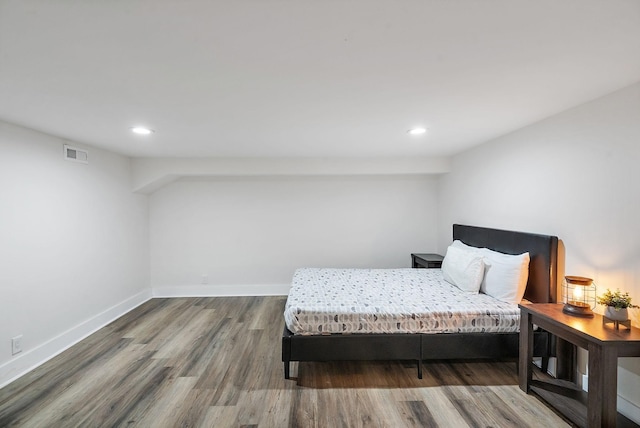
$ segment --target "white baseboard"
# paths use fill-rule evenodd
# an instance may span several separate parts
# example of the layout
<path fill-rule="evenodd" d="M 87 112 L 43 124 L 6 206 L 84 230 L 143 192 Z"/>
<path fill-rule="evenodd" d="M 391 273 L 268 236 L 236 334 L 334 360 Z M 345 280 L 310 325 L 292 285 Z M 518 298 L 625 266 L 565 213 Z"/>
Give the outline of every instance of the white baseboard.
<path fill-rule="evenodd" d="M 640 407 L 636 404 L 631 402 L 624 398 L 620 394 L 617 397 L 617 409 L 619 413 L 620 413 L 637 424 L 640 424 Z"/>
<path fill-rule="evenodd" d="M 153 287 L 153 296 L 166 298 L 173 297 L 207 297 L 230 296 L 285 296 L 289 294 L 290 284 L 262 284 L 252 285 L 189 285 Z"/>
<path fill-rule="evenodd" d="M 54 357 L 116 319 L 152 298 L 151 290 L 147 289 L 113 306 L 38 346 L 17 356 L 0 366 L 0 389 Z"/>
<path fill-rule="evenodd" d="M 623 415 L 637 424 L 640 424 L 640 407 L 636 404 L 626 399 L 619 394 L 617 396 L 617 411 Z M 588 391 L 588 375 L 582 375 L 582 388 L 584 391 Z"/>
<path fill-rule="evenodd" d="M 59 354 L 101 328 L 154 297 L 205 297 L 228 296 L 253 296 L 288 295 L 290 284 L 264 284 L 260 285 L 195 285 L 160 287 L 146 290 L 119 303 L 36 347 L 17 356 L 0 366 L 0 389 Z"/>

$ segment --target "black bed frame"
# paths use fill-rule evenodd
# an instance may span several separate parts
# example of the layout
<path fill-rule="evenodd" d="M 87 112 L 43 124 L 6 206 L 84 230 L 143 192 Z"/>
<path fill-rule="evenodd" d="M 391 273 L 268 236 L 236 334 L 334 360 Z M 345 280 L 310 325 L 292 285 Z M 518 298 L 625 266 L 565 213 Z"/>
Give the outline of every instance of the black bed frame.
<path fill-rule="evenodd" d="M 292 334 L 285 325 L 282 341 L 282 356 L 285 378 L 290 379 L 290 361 L 388 360 L 412 360 L 417 362 L 418 378 L 422 378 L 422 360 L 459 359 L 518 359 L 518 333 L 452 333 L 430 334 L 340 334 L 305 336 Z M 484 247 L 507 254 L 530 253 L 529 277 L 524 299 L 537 303 L 556 302 L 557 273 L 557 259 L 558 237 L 453 224 L 453 238 L 475 247 Z M 537 331 L 534 338 L 534 355 L 546 360 L 553 354 L 551 336 L 546 331 Z"/>

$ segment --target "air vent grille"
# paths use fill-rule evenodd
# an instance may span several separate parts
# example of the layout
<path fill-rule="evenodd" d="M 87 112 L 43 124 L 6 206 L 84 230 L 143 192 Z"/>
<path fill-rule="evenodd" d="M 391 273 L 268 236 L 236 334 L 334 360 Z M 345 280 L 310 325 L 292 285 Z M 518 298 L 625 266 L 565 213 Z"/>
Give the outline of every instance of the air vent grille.
<path fill-rule="evenodd" d="M 66 160 L 87 164 L 88 162 L 88 151 L 83 149 L 76 148 L 65 144 L 64 147 L 64 156 Z"/>

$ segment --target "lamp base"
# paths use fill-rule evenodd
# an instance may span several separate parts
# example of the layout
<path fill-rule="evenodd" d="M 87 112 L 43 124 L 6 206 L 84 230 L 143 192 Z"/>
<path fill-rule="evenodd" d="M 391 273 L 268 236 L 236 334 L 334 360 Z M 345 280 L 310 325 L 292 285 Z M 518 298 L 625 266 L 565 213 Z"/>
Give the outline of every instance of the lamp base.
<path fill-rule="evenodd" d="M 577 305 L 566 303 L 563 308 L 563 312 L 570 315 L 574 316 L 585 317 L 594 317 L 594 314 L 591 309 L 589 305 Z"/>

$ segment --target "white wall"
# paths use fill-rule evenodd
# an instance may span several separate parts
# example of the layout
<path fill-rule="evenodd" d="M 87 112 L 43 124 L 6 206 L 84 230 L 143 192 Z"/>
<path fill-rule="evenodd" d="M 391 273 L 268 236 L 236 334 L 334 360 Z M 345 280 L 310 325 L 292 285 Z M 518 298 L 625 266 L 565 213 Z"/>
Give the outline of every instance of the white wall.
<path fill-rule="evenodd" d="M 570 110 L 454 157 L 450 173 L 441 177 L 438 185 L 439 199 L 439 249 L 443 252 L 451 239 L 451 224 L 455 222 L 556 235 L 565 243 L 566 273 L 595 278 L 600 293 L 608 288 L 630 291 L 635 303 L 640 302 L 640 83 L 605 97 Z M 640 408 L 640 358 L 621 360 L 619 375 L 619 395 Z M 632 310 L 634 325 L 640 325 L 640 310 Z"/>
<path fill-rule="evenodd" d="M 63 140 L 16 126 L 0 122 L 0 385 L 54 354 L 89 332 L 134 306 L 149 295 L 148 208 L 147 196 L 133 194 L 131 190 L 129 158 L 89 147 L 89 165 L 63 160 Z M 11 337 L 23 334 L 23 353 L 11 356 Z"/>
<path fill-rule="evenodd" d="M 286 293 L 295 267 L 410 267 L 410 252 L 431 251 L 436 250 L 436 179 L 432 176 L 419 175 L 415 176 L 252 177 L 180 180 L 157 191 L 150 198 L 151 283 L 157 295 L 225 294 L 238 293 L 256 294 Z M 208 275 L 208 284 L 203 284 L 202 275 Z"/>

